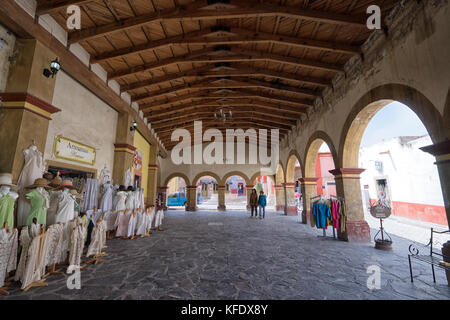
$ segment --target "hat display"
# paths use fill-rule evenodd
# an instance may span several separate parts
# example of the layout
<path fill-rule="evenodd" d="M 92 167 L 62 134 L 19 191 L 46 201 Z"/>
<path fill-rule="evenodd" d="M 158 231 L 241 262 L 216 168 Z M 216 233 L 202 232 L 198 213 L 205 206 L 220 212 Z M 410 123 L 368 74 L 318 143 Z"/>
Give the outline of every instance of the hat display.
<path fill-rule="evenodd" d="M 61 185 L 62 184 L 62 180 L 60 176 L 59 175 L 59 171 L 58 171 L 56 176 L 51 180 L 49 185 L 53 187 L 57 187 Z"/>
<path fill-rule="evenodd" d="M 45 172 L 43 175 L 43 177 L 49 181 L 52 180 L 53 176 L 54 175 L 50 172 Z"/>
<path fill-rule="evenodd" d="M 76 189 L 72 189 L 71 188 L 70 193 L 76 197 L 77 198 L 82 198 L 81 193 L 80 195 Z"/>
<path fill-rule="evenodd" d="M 61 190 L 62 190 L 66 188 L 69 189 L 76 189 L 76 187 L 74 187 L 71 180 L 63 180 L 61 184 L 53 190 L 56 190 L 54 191 Z"/>
<path fill-rule="evenodd" d="M 40 187 L 42 187 L 46 189 L 51 189 L 51 188 L 48 183 L 47 179 L 43 178 L 37 178 L 34 183 L 26 188 L 28 189 L 32 189 Z"/>
<path fill-rule="evenodd" d="M 13 188 L 17 188 L 17 185 L 12 184 L 12 174 L 10 173 L 0 173 L 0 186 L 8 186 Z"/>

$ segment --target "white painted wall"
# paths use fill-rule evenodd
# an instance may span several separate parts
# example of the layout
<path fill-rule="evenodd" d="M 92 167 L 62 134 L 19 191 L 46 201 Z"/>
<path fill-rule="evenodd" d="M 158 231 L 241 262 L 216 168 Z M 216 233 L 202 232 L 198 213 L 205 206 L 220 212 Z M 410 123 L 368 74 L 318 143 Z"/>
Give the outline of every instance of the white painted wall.
<path fill-rule="evenodd" d="M 70 77 L 64 72 L 60 71 L 57 75 L 56 84 L 52 104 L 63 111 L 53 114 L 49 127 L 47 138 L 45 154 L 45 159 L 49 159 L 61 162 L 70 163 L 82 166 L 88 165 L 61 159 L 53 158 L 53 151 L 54 139 L 58 134 L 63 136 L 96 148 L 97 150 L 96 163 L 92 168 L 97 169 L 99 173 L 105 164 L 112 170 L 114 158 L 114 147 L 116 132 L 118 113 L 108 105 L 99 99 L 92 93 Z"/>
<path fill-rule="evenodd" d="M 402 144 L 400 138 L 394 138 L 360 149 L 359 167 L 367 170 L 361 174 L 361 186 L 369 185 L 369 193 L 371 199 L 377 199 L 376 186 L 376 179 L 382 179 L 386 178 L 391 191 L 391 200 L 403 202 L 443 206 L 443 200 L 439 177 L 434 157 L 420 150 L 420 147 L 427 146 L 432 144 L 431 138 L 427 135 L 404 144 Z M 375 166 L 375 161 L 382 162 L 383 171 L 378 171 Z"/>

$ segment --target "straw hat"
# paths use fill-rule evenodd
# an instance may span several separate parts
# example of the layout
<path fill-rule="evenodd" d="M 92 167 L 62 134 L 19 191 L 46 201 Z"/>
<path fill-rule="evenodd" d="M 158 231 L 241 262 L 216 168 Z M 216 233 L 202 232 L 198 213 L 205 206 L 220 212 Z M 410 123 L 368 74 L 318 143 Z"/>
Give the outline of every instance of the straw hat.
<path fill-rule="evenodd" d="M 56 176 L 51 180 L 49 185 L 53 187 L 57 187 L 61 185 L 62 181 L 61 177 L 59 175 L 59 171 L 58 171 Z"/>
<path fill-rule="evenodd" d="M 71 180 L 63 180 L 61 184 L 53 190 L 57 191 L 58 190 L 62 190 L 67 188 L 68 189 L 76 189 L 76 187 L 74 187 Z"/>
<path fill-rule="evenodd" d="M 17 188 L 17 185 L 12 184 L 12 174 L 10 173 L 0 173 L 0 186 L 8 186 L 13 188 Z"/>
<path fill-rule="evenodd" d="M 71 188 L 70 193 L 73 195 L 77 198 L 82 198 L 81 194 L 78 193 L 76 189 L 72 189 Z"/>
<path fill-rule="evenodd" d="M 31 185 L 25 188 L 29 189 L 33 189 L 38 187 L 42 187 L 46 189 L 50 189 L 52 188 L 48 185 L 48 181 L 44 178 L 39 178 L 34 181 L 34 184 Z"/>

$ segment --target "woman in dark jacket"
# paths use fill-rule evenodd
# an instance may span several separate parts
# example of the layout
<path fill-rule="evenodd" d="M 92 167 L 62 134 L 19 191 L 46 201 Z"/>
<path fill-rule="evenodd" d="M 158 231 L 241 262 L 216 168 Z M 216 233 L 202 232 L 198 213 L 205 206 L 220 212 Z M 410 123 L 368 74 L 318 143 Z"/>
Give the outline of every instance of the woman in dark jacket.
<path fill-rule="evenodd" d="M 250 196 L 250 201 L 251 213 L 251 217 L 253 217 L 253 212 L 255 213 L 255 217 L 257 217 L 257 211 L 258 201 L 258 197 L 257 193 L 255 189 L 252 189 L 252 192 Z"/>

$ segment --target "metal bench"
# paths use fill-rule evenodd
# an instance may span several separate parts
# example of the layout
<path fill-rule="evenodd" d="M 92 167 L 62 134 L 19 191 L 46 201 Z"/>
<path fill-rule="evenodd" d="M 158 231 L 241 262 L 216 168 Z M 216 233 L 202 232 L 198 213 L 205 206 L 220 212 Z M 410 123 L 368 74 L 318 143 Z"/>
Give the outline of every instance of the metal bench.
<path fill-rule="evenodd" d="M 436 282 L 435 273 L 435 266 L 436 266 L 450 272 L 450 266 L 445 266 L 440 264 L 441 261 L 450 261 L 450 257 L 442 254 L 442 253 L 433 249 L 433 234 L 442 234 L 449 233 L 450 235 L 450 230 L 444 231 L 435 231 L 431 227 L 431 233 L 430 242 L 424 247 L 430 247 L 429 254 L 423 255 L 425 254 L 420 254 L 419 249 L 413 244 L 409 245 L 409 250 L 410 254 L 408 254 L 411 282 L 413 282 L 412 264 L 411 261 L 412 258 L 417 260 L 423 262 L 430 264 L 432 269 L 433 281 Z"/>

